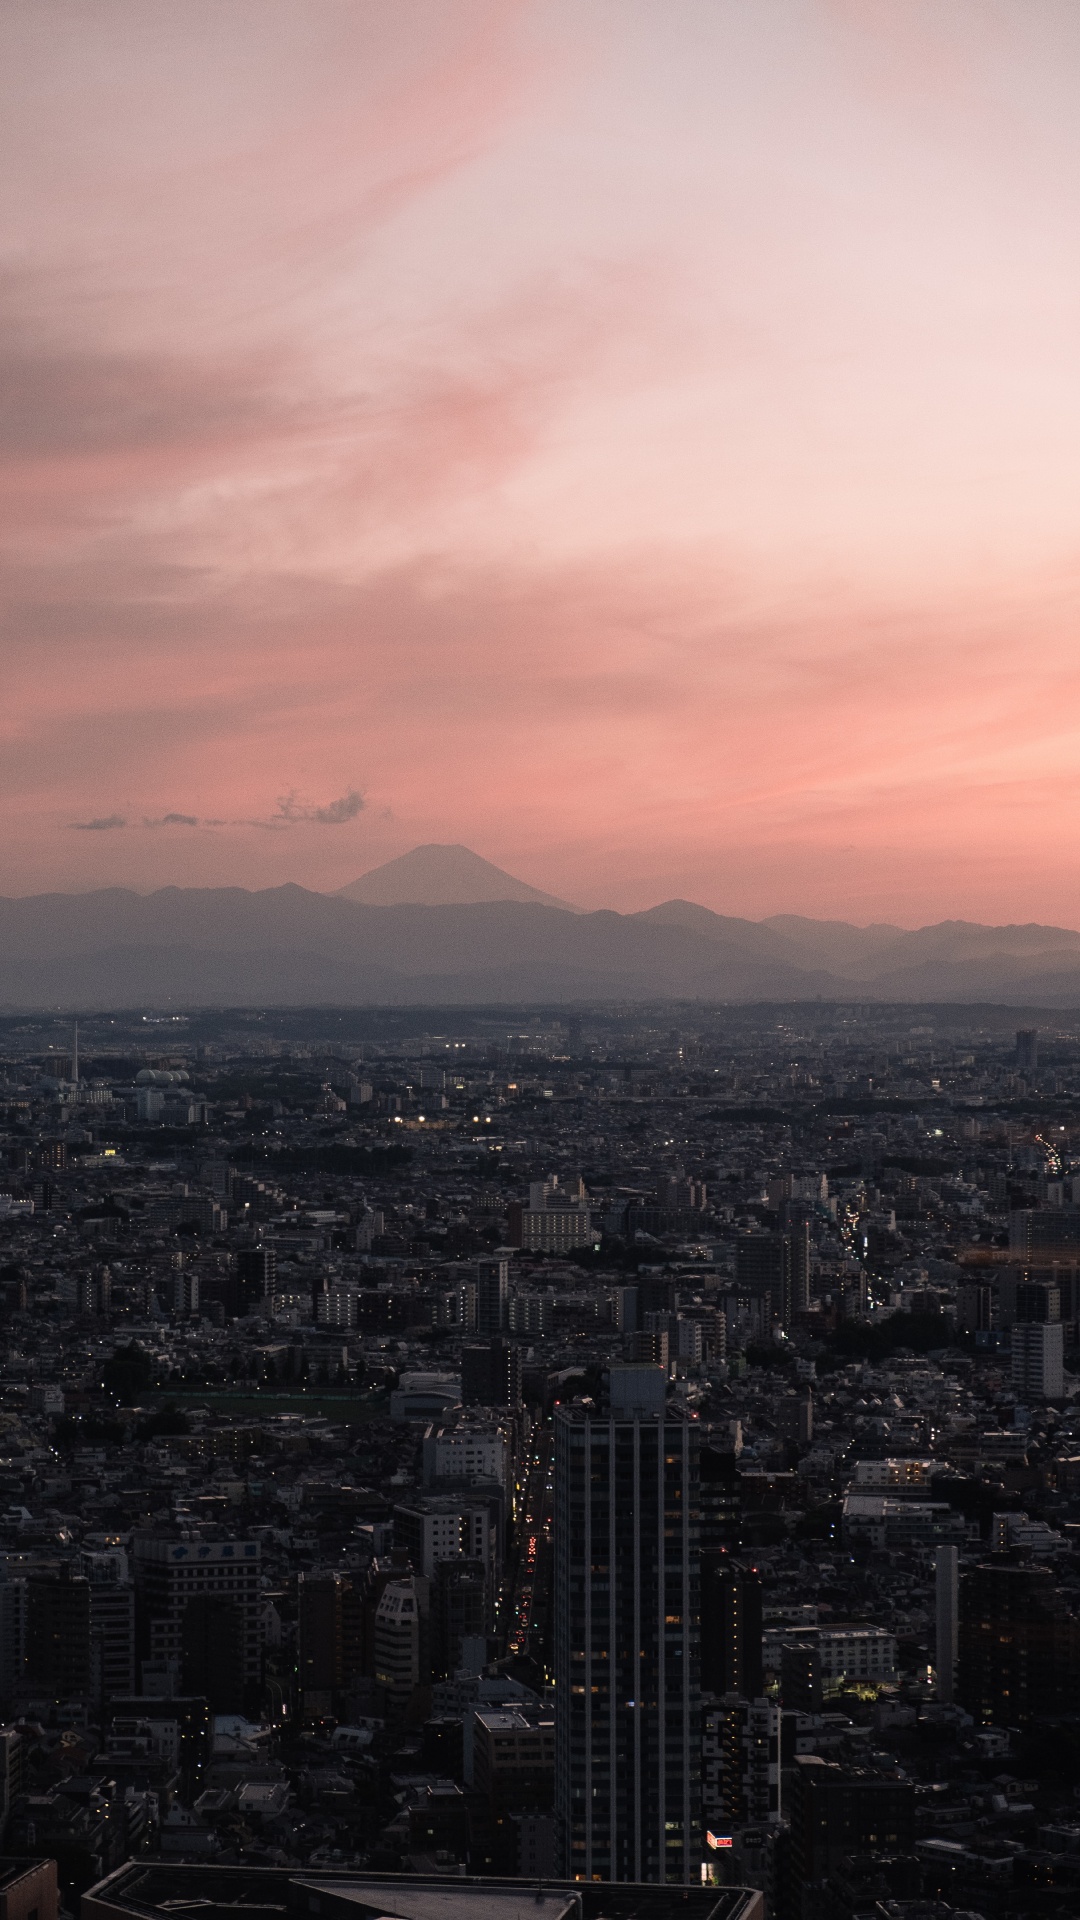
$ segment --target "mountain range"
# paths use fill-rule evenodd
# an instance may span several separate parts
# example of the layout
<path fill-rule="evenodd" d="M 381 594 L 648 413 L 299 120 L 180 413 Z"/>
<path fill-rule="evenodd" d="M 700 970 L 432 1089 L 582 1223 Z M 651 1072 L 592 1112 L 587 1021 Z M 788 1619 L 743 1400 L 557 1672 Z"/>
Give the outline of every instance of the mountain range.
<path fill-rule="evenodd" d="M 147 894 L 117 888 L 0 899 L 0 1008 L 111 1008 L 153 1005 L 508 1004 L 611 1000 L 977 1002 L 1050 1007 L 1080 1007 L 1080 932 L 1031 924 L 994 927 L 953 920 L 911 931 L 883 923 L 864 927 L 783 914 L 757 922 L 721 914 L 675 899 L 642 912 L 583 911 L 514 879 L 464 847 L 417 847 L 332 895 L 291 884 L 259 891 L 169 887 Z"/>

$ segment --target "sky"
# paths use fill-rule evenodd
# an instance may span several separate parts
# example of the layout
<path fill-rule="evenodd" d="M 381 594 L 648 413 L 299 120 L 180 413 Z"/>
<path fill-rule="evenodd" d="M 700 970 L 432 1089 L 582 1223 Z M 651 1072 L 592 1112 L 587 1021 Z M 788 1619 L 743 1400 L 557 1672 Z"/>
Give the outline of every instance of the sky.
<path fill-rule="evenodd" d="M 951 917 L 1080 925 L 1080 13 L 1074 0 L 210 0 L 6 0 L 0 6 L 0 821 L 0 893 L 191 885 L 336 887 L 421 841 L 462 842 L 537 886 L 583 905 L 631 910 L 677 895 L 750 918 L 783 911 L 915 925 Z"/>

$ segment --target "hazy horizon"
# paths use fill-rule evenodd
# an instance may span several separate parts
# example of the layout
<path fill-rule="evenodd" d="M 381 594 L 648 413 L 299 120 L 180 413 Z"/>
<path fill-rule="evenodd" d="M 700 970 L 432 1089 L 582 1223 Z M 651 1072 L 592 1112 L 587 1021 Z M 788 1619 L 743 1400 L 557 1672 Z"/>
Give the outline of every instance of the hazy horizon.
<path fill-rule="evenodd" d="M 536 888 L 584 906 L 634 911 L 677 896 L 751 920 L 784 913 L 915 928 L 948 919 L 1069 926 L 1075 919 L 1076 496 L 1080 487 L 1080 13 L 1064 0 L 987 7 L 984 0 L 684 0 L 676 33 L 662 0 L 407 0 L 197 0 L 150 11 L 130 0 L 44 0 L 0 15 L 0 357 L 6 664 L 0 893 L 295 883 L 329 893 L 420 842 L 461 842 Z"/>
<path fill-rule="evenodd" d="M 944 916 L 943 921 L 932 923 L 922 922 L 904 923 L 900 921 L 848 921 L 839 916 L 785 914 L 782 910 L 775 913 L 763 915 L 731 916 L 746 919 L 755 924 L 769 924 L 777 921 L 802 919 L 821 926 L 838 925 L 849 926 L 859 931 L 868 931 L 875 928 L 890 929 L 900 932 L 919 932 L 932 925 L 949 924 L 988 924 L 967 922 L 964 916 Z M 573 911 L 586 913 L 602 910 L 633 914 L 648 911 L 650 907 L 673 903 L 683 896 L 668 896 L 667 901 L 659 900 L 652 902 L 646 908 L 614 908 L 603 901 L 584 908 L 574 901 L 539 900 L 525 904 L 546 905 L 554 909 L 567 908 Z M 187 884 L 196 889 L 202 886 L 201 882 L 180 883 L 169 881 L 145 885 L 128 885 L 127 890 L 145 896 L 162 889 Z M 1080 929 L 1069 927 L 1067 922 L 1051 923 L 1004 921 L 990 924 L 1008 928 L 1047 924 L 1062 931 L 1080 932 Z M 109 882 L 103 886 L 57 888 L 56 892 L 77 897 L 81 894 L 108 890 Z M 429 851 L 436 847 L 439 851 L 458 852 L 458 845 L 443 843 L 430 843 L 410 851 Z M 325 889 L 311 888 L 307 890 L 326 893 L 328 897 L 348 897 L 348 882 L 345 887 Z M 398 856 L 392 856 L 390 861 L 353 878 L 360 880 L 382 871 L 384 865 L 395 865 Z M 37 889 L 27 893 L 0 895 L 0 898 L 17 899 L 33 899 L 41 896 Z M 225 883 L 244 892 L 265 891 L 263 887 L 249 887 L 240 882 Z M 303 882 L 283 880 L 268 883 L 270 887 L 285 885 L 303 885 Z M 370 902 L 353 902 L 375 906 L 400 904 L 375 900 Z M 492 895 L 490 900 L 502 902 L 504 896 Z M 522 882 L 523 876 L 511 875 L 512 880 Z M 414 904 L 436 904 L 418 899 Z M 507 895 L 505 900 L 513 905 L 513 896 Z M 700 905 L 705 903 L 692 901 L 687 904 Z M 531 884 L 527 881 L 523 881 L 526 888 Z M 724 909 L 710 909 L 719 912 Z"/>

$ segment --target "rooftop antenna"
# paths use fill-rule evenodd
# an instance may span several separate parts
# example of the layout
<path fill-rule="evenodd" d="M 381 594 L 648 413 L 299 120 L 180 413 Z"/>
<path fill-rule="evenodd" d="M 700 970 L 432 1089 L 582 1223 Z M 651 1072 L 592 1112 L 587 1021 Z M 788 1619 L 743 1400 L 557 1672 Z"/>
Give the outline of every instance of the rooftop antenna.
<path fill-rule="evenodd" d="M 73 1084 L 78 1084 L 79 1078 L 78 1039 L 78 1024 L 76 1019 L 73 1025 L 72 1066 L 71 1076 Z"/>

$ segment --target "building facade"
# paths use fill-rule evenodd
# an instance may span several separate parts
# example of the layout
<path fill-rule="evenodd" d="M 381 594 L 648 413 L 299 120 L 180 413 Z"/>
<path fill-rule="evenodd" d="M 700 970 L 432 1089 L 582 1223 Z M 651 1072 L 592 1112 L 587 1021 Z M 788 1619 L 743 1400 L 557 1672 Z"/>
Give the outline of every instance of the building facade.
<path fill-rule="evenodd" d="M 697 1509 L 698 1431 L 694 1421 L 664 1407 L 663 1376 L 651 1369 L 625 1369 L 626 1375 L 653 1375 L 623 1393 L 612 1369 L 614 1407 L 606 1413 L 576 1405 L 557 1411 L 555 1427 L 555 1592 L 556 1812 L 565 1869 L 574 1878 L 686 1883 L 699 1881 L 701 1867 L 698 1513 Z"/>

